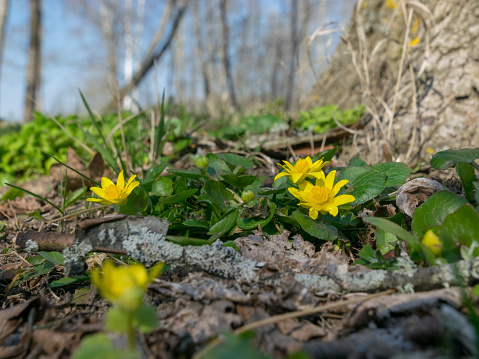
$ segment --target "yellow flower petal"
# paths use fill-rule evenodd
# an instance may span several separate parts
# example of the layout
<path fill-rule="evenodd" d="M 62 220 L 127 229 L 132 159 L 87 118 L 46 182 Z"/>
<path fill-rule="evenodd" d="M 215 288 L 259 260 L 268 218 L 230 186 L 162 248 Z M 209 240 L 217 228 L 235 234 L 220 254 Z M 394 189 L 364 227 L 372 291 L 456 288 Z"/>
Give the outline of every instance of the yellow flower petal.
<path fill-rule="evenodd" d="M 117 186 L 120 191 L 124 191 L 123 190 L 125 186 L 124 173 L 123 169 L 119 174 L 117 181 Z"/>
<path fill-rule="evenodd" d="M 279 165 L 285 170 L 279 174 L 275 178 L 275 180 L 284 176 L 290 176 L 293 183 L 297 183 L 304 180 L 308 178 L 320 178 L 322 173 L 322 169 L 327 162 L 323 162 L 321 159 L 313 163 L 311 158 L 309 156 L 303 159 L 302 158 L 298 159 L 294 165 L 293 165 L 287 161 L 283 161 L 285 165 Z"/>
<path fill-rule="evenodd" d="M 340 189 L 346 184 L 350 182 L 347 180 L 342 180 L 337 183 L 336 184 L 332 189 L 331 194 L 332 196 L 336 196 Z"/>
<path fill-rule="evenodd" d="M 107 187 L 111 186 L 115 186 L 115 184 L 110 179 L 106 177 L 102 177 L 101 180 L 101 186 L 104 190 Z"/>
<path fill-rule="evenodd" d="M 341 196 L 334 197 L 334 203 L 337 207 L 338 206 L 355 201 L 355 197 L 351 195 L 339 195 Z"/>

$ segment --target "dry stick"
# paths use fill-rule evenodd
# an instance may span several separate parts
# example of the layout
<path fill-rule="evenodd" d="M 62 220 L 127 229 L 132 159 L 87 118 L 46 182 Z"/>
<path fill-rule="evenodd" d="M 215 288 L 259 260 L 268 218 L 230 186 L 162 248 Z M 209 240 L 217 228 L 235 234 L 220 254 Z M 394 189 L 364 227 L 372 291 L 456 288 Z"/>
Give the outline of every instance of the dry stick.
<path fill-rule="evenodd" d="M 130 168 L 132 170 L 133 168 L 131 160 L 131 158 L 129 155 L 126 145 L 126 143 L 124 131 L 123 122 L 121 110 L 121 101 L 120 97 L 118 81 L 116 79 L 116 91 L 117 107 L 119 126 L 120 124 L 121 135 L 123 147 L 125 153 L 126 165 L 126 173 L 129 173 Z"/>
<path fill-rule="evenodd" d="M 120 124 L 116 124 L 106 137 L 106 141 L 109 143 L 116 132 L 120 127 Z M 130 121 L 134 119 L 139 115 L 137 114 L 133 114 L 124 119 L 123 121 L 123 125 Z"/>
<path fill-rule="evenodd" d="M 411 78 L 413 94 L 413 122 L 414 124 L 412 129 L 413 133 L 412 134 L 409 148 L 403 161 L 407 163 L 413 149 L 413 147 L 416 141 L 418 126 L 419 128 L 417 112 L 418 111 L 417 102 L 417 90 L 415 82 L 415 78 L 413 69 L 412 64 L 410 60 L 409 69 Z"/>
<path fill-rule="evenodd" d="M 384 291 L 358 298 L 348 300 L 338 303 L 332 303 L 320 306 L 320 307 L 306 309 L 278 315 L 247 324 L 233 331 L 234 335 L 238 335 L 244 332 L 258 328 L 269 324 L 273 324 L 285 320 L 319 313 L 324 311 L 338 308 L 344 306 L 357 303 L 377 297 L 394 293 L 394 289 Z M 223 337 L 219 337 L 206 346 L 192 357 L 192 359 L 200 359 L 208 352 L 225 341 Z"/>
<path fill-rule="evenodd" d="M 311 156 L 312 158 L 315 154 L 315 148 L 314 143 L 313 132 L 310 128 L 309 132 L 311 151 Z"/>
<path fill-rule="evenodd" d="M 151 138 L 150 155 L 152 163 L 156 165 L 157 159 L 161 154 L 156 153 L 157 158 L 154 159 L 155 153 L 155 147 L 157 146 L 155 142 L 156 138 L 156 126 L 160 126 L 161 117 L 160 106 L 160 101 L 158 83 L 157 76 L 158 78 L 158 74 L 157 59 L 154 62 L 154 83 L 156 102 L 156 116 L 154 115 L 152 118 Z M 156 118 L 158 119 L 158 124 L 156 124 Z"/>
<path fill-rule="evenodd" d="M 58 221 L 70 218 L 85 213 L 96 210 L 103 209 L 109 206 L 110 205 L 103 205 L 105 206 L 94 207 L 78 211 L 79 212 L 72 213 L 68 215 L 55 219 L 48 221 L 46 221 L 46 224 L 49 224 L 54 223 Z"/>
<path fill-rule="evenodd" d="M 410 10 L 407 22 L 406 31 L 403 44 L 402 53 L 395 89 L 395 92 L 393 100 L 392 111 L 391 109 L 392 114 L 390 120 L 388 128 L 387 141 L 390 142 L 392 131 L 392 127 L 397 104 L 399 88 L 402 77 L 403 68 L 406 55 L 408 49 L 409 39 L 409 29 L 411 25 L 413 10 Z"/>
<path fill-rule="evenodd" d="M 72 135 L 65 127 L 50 114 L 48 114 L 48 116 L 71 138 L 80 145 L 88 152 L 93 155 L 95 154 L 95 151 L 94 151 L 87 146 L 77 138 Z"/>

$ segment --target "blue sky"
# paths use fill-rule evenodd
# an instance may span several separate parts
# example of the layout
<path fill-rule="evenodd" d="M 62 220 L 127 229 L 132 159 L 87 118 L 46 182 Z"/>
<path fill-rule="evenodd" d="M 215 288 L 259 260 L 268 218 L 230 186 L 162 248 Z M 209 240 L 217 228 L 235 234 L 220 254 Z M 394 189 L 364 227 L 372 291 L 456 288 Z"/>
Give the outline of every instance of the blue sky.
<path fill-rule="evenodd" d="M 105 53 L 99 32 L 68 7 L 68 0 L 43 0 L 43 40 L 42 59 L 43 63 L 42 76 L 41 102 L 43 109 L 53 114 L 74 112 L 82 109 L 78 88 L 84 89 L 99 81 L 105 81 L 103 70 L 105 65 L 104 59 Z M 0 118 L 8 120 L 21 120 L 24 104 L 29 30 L 29 0 L 11 0 L 10 6 L 3 60 L 0 79 Z M 168 85 L 167 71 L 160 71 L 158 78 L 158 84 L 160 91 Z M 333 10 L 329 16 L 329 21 L 339 21 L 339 11 Z M 279 0 L 261 0 L 264 5 L 277 7 Z M 146 81 L 153 87 L 151 79 Z M 339 2 L 332 2 L 337 8 Z"/>

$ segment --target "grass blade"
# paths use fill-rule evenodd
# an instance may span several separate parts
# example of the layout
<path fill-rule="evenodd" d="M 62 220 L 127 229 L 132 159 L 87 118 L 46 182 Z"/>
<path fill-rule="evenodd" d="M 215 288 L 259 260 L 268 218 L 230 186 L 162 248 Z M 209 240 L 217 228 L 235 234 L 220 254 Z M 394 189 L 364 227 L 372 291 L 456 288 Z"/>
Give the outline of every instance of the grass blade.
<path fill-rule="evenodd" d="M 8 183 L 4 183 L 7 185 L 16 189 L 20 190 L 37 198 L 44 201 L 49 204 L 53 207 L 55 208 L 63 215 L 64 213 L 59 207 L 55 205 L 51 202 L 45 198 L 41 196 L 22 188 Z"/>
<path fill-rule="evenodd" d="M 98 182 L 92 179 L 76 170 L 66 164 L 62 162 L 52 155 L 49 155 L 52 157 L 58 162 L 62 165 L 66 167 L 79 175 L 84 178 L 100 187 L 101 187 L 101 184 Z"/>

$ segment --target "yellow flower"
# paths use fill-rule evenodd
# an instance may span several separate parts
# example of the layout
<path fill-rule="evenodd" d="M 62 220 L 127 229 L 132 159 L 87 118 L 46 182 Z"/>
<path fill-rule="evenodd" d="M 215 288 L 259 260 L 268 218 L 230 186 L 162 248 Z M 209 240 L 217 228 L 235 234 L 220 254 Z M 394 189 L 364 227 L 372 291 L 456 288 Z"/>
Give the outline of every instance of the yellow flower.
<path fill-rule="evenodd" d="M 322 169 L 329 161 L 323 162 L 322 159 L 317 161 L 313 163 L 309 156 L 304 159 L 299 159 L 293 166 L 289 161 L 283 161 L 286 165 L 277 164 L 283 167 L 286 171 L 281 172 L 275 177 L 275 181 L 279 178 L 283 176 L 291 176 L 292 182 L 295 183 L 299 182 L 307 178 L 320 178 L 325 176 Z"/>
<path fill-rule="evenodd" d="M 441 241 L 439 237 L 430 229 L 425 233 L 425 234 L 422 240 L 422 243 L 429 248 L 434 255 L 440 255 L 442 252 L 443 246 Z"/>
<path fill-rule="evenodd" d="M 393 10 L 397 8 L 398 6 L 398 2 L 394 0 L 386 0 L 385 2 L 386 8 L 390 9 L 394 9 Z"/>
<path fill-rule="evenodd" d="M 300 200 L 299 205 L 306 208 L 309 208 L 309 215 L 312 219 L 316 219 L 318 216 L 318 212 L 324 214 L 329 213 L 335 217 L 338 213 L 338 206 L 355 201 L 355 197 L 351 195 L 342 195 L 335 197 L 339 191 L 349 180 L 342 180 L 334 185 L 334 182 L 336 171 L 331 171 L 325 179 L 324 172 L 321 177 L 316 180 L 316 184 L 314 185 L 308 181 L 302 183 L 299 190 L 294 188 L 288 188 L 291 194 Z"/>
<path fill-rule="evenodd" d="M 418 45 L 420 43 L 420 39 L 419 37 L 415 37 L 410 41 L 409 46 L 412 47 Z"/>
<path fill-rule="evenodd" d="M 101 275 L 99 269 L 94 269 L 91 276 L 92 282 L 96 286 L 103 297 L 124 310 L 130 312 L 137 310 L 141 305 L 148 284 L 152 282 L 162 271 L 164 264 L 160 263 L 153 267 L 149 274 L 143 264 L 136 264 L 128 266 L 117 266 L 109 260 L 103 266 L 103 272 Z"/>
<path fill-rule="evenodd" d="M 127 198 L 135 188 L 139 185 L 139 181 L 134 181 L 136 175 L 131 176 L 125 186 L 123 171 L 121 171 L 118 177 L 116 186 L 109 178 L 102 177 L 101 182 L 101 188 L 97 187 L 91 187 L 90 190 L 102 198 L 87 198 L 87 201 L 98 202 L 105 205 L 112 204 L 116 204 L 121 206 L 127 203 Z"/>

